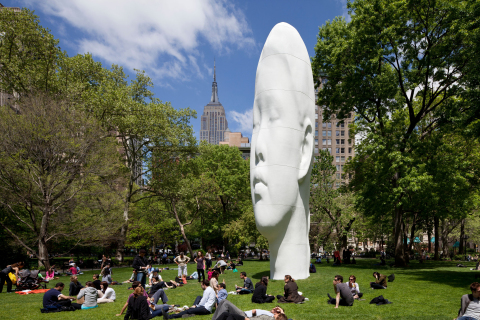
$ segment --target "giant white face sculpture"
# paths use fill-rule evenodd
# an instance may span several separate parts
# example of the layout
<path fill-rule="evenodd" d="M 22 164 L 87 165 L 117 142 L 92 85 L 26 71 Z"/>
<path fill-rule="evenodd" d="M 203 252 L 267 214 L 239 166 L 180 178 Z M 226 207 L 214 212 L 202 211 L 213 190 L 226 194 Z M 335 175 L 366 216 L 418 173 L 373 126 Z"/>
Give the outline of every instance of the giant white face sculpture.
<path fill-rule="evenodd" d="M 271 262 L 271 279 L 283 279 L 287 273 L 297 280 L 309 277 L 309 260 L 310 254 L 308 238 L 309 226 L 309 211 L 308 207 L 310 175 L 313 156 L 313 128 L 315 109 L 314 85 L 309 56 L 304 43 L 296 29 L 286 23 L 279 23 L 271 31 L 264 46 L 257 68 L 253 120 L 252 148 L 250 161 L 252 198 L 257 228 L 269 241 Z"/>

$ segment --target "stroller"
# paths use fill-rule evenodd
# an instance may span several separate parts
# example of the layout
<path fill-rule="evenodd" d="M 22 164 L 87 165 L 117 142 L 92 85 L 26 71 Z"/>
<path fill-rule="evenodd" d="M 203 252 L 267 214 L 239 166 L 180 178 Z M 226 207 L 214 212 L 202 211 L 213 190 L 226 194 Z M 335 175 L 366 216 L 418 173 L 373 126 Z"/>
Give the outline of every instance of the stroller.
<path fill-rule="evenodd" d="M 19 271 L 19 275 L 20 279 L 17 282 L 17 290 L 33 290 L 37 289 L 42 286 L 45 290 L 46 288 L 46 284 L 44 284 L 49 282 L 48 281 L 40 280 L 38 276 L 39 272 L 39 270 L 34 270 L 32 271 L 24 269 Z M 43 285 L 41 284 L 43 281 L 44 283 Z"/>

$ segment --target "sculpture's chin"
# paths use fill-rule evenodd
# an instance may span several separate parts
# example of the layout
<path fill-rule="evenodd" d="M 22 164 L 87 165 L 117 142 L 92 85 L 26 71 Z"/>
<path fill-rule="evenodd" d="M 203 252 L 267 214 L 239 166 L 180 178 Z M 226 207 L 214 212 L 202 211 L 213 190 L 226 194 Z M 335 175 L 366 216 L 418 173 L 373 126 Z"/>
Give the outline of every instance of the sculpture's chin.
<path fill-rule="evenodd" d="M 275 240 L 280 235 L 284 234 L 289 222 L 289 214 L 290 210 L 284 206 L 279 206 L 264 204 L 260 201 L 254 206 L 255 219 L 258 231 L 264 236 L 271 242 Z"/>

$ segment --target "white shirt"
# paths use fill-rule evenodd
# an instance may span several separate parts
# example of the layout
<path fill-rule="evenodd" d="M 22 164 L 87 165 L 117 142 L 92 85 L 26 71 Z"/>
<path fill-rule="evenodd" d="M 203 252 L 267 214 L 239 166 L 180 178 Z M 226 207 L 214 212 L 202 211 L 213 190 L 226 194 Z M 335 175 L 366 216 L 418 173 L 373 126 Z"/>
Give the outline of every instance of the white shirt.
<path fill-rule="evenodd" d="M 159 281 L 163 281 L 163 280 L 160 274 L 158 272 L 157 274 L 158 279 L 159 277 Z M 153 277 L 154 275 L 152 274 L 154 273 L 150 274 L 149 279 L 151 280 Z"/>
<path fill-rule="evenodd" d="M 211 312 L 212 310 L 213 305 L 215 304 L 216 296 L 215 292 L 213 288 L 209 286 L 204 291 L 203 296 L 198 306 L 204 306 L 207 310 Z"/>
<path fill-rule="evenodd" d="M 480 300 L 478 299 L 474 299 L 474 300 L 470 302 L 463 316 L 466 317 L 466 316 L 471 317 L 476 319 L 480 319 Z"/>
<path fill-rule="evenodd" d="M 107 299 L 116 300 L 116 296 L 115 292 L 113 288 L 108 287 L 104 294 L 105 295 L 101 298 Z"/>

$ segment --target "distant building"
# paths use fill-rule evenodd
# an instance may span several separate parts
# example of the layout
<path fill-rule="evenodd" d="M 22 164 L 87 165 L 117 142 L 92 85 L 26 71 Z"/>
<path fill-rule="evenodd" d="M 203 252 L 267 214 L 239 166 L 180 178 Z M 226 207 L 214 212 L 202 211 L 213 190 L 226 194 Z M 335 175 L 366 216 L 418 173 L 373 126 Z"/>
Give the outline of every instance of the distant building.
<path fill-rule="evenodd" d="M 219 102 L 218 95 L 218 89 L 216 79 L 216 67 L 214 63 L 214 80 L 212 84 L 212 92 L 211 101 L 204 107 L 204 111 L 201 117 L 201 121 L 200 140 L 205 141 L 211 144 L 218 144 L 224 140 L 224 133 L 228 127 L 228 123 L 226 118 L 225 111 L 223 105 Z"/>
<path fill-rule="evenodd" d="M 15 94 L 9 94 L 5 92 L 3 92 L 0 88 L 0 106 L 3 105 L 11 105 L 12 101 L 14 101 L 17 97 L 18 99 L 18 94 L 14 93 Z M 5 6 L 0 3 L 0 10 L 10 10 L 14 12 L 21 12 L 21 9 L 17 7 L 7 7 Z M 2 37 L 1 33 L 0 35 L 0 39 Z"/>
<path fill-rule="evenodd" d="M 219 143 L 221 145 L 228 145 L 233 147 L 238 147 L 239 149 L 242 153 L 242 157 L 245 159 L 249 159 L 250 157 L 250 145 L 249 138 L 247 137 L 243 137 L 242 133 L 240 132 L 232 132 L 227 128 L 225 132 L 224 133 L 224 140 Z"/>
<path fill-rule="evenodd" d="M 319 150 L 327 150 L 333 157 L 333 164 L 336 168 L 336 180 L 335 187 L 339 187 L 343 183 L 347 183 L 349 178 L 344 172 L 346 162 L 353 158 L 355 154 L 354 145 L 355 147 L 355 141 L 354 137 L 350 135 L 349 126 L 355 120 L 351 113 L 342 122 L 333 116 L 327 121 L 323 122 L 322 110 L 329 106 L 316 106 L 315 111 L 315 134 L 314 155 L 318 156 Z M 321 89 L 327 83 L 327 79 L 323 78 L 321 82 Z M 318 88 L 315 91 L 315 99 L 317 100 Z"/>

